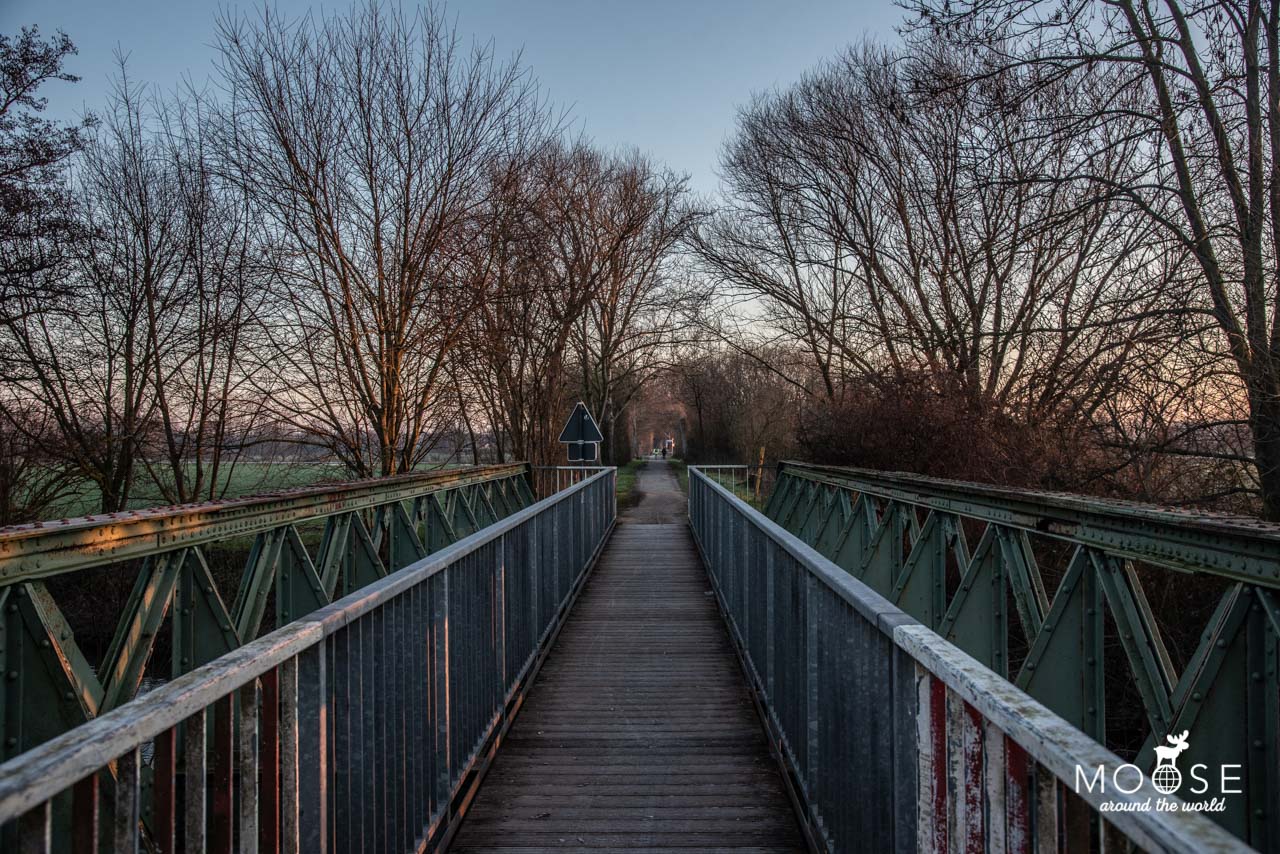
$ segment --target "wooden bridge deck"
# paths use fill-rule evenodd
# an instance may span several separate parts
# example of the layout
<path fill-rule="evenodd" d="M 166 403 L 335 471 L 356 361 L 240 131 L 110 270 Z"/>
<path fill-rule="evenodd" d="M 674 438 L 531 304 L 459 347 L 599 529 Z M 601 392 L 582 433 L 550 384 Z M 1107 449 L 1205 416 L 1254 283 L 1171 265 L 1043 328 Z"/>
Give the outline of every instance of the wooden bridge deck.
<path fill-rule="evenodd" d="M 667 466 L 651 464 L 642 474 L 640 488 L 649 492 L 644 502 L 622 520 L 568 620 L 450 848 L 450 852 L 519 852 L 606 849 L 750 852 L 804 850 L 804 843 L 721 621 L 692 539 L 684 523 L 648 524 L 633 522 L 666 513 L 671 500 Z"/>

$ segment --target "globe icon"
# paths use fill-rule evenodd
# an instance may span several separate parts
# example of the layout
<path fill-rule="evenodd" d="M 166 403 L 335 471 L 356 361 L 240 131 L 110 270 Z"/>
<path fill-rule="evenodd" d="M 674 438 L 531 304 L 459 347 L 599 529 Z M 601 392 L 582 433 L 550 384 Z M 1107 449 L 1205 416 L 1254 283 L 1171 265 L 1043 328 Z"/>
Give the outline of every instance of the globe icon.
<path fill-rule="evenodd" d="M 1153 784 L 1158 791 L 1166 795 L 1172 794 L 1182 785 L 1182 775 L 1175 765 L 1168 764 L 1156 768 L 1153 772 L 1151 778 Z"/>

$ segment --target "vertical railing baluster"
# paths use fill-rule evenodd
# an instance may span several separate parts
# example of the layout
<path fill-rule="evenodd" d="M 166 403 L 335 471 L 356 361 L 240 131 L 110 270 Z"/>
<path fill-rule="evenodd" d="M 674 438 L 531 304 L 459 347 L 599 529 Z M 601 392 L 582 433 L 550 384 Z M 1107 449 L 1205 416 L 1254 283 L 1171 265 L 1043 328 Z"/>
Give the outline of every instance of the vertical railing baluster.
<path fill-rule="evenodd" d="M 361 824 L 359 837 L 364 847 L 377 851 L 375 844 L 379 812 L 376 788 L 377 758 L 375 733 L 376 729 L 376 640 L 374 614 L 365 614 L 357 624 L 360 635 L 360 658 L 359 663 L 360 683 L 359 716 L 352 722 L 358 722 L 358 740 L 361 760 L 357 763 L 358 785 L 361 796 Z"/>
<path fill-rule="evenodd" d="M 297 658 L 290 658 L 279 666 L 280 724 L 280 792 L 281 834 L 280 847 L 284 854 L 300 854 L 299 824 L 299 754 L 298 663 Z"/>
<path fill-rule="evenodd" d="M 285 788 L 297 792 L 296 820 L 297 824 L 296 838 L 299 850 L 307 852 L 326 852 L 329 846 L 328 827 L 328 786 L 329 782 L 328 729 L 330 722 L 327 657 L 327 639 L 306 649 L 297 655 L 293 677 L 295 681 L 296 713 L 285 718 L 293 720 L 296 755 L 294 762 L 287 764 L 294 769 L 294 786 Z"/>
<path fill-rule="evenodd" d="M 1006 784 L 1005 735 L 998 727 L 984 718 L 981 722 L 983 744 L 984 784 L 986 807 L 986 850 L 991 854 L 1006 854 L 1006 801 L 1005 796 Z"/>
<path fill-rule="evenodd" d="M 1057 778 L 1037 763 L 1035 767 L 1035 851 L 1039 854 L 1056 854 L 1059 850 L 1059 787 Z"/>
<path fill-rule="evenodd" d="M 219 854 L 228 854 L 232 851 L 234 818 L 232 814 L 233 779 L 233 738 L 236 696 L 233 692 L 210 706 L 213 717 L 213 758 L 211 774 L 209 851 Z"/>
<path fill-rule="evenodd" d="M 1027 753 L 1015 742 L 1006 736 L 1004 745 L 1005 807 L 1006 849 L 1009 854 L 1032 854 L 1032 810 L 1031 769 Z"/>
<path fill-rule="evenodd" d="M 140 751 L 136 748 L 118 758 L 113 821 L 114 825 L 114 854 L 134 854 L 138 853 L 140 802 Z"/>
<path fill-rule="evenodd" d="M 152 837 L 162 854 L 170 854 L 176 850 L 177 808 L 177 762 L 178 754 L 177 745 L 178 727 L 173 727 L 160 734 L 154 741 L 152 801 Z"/>
<path fill-rule="evenodd" d="M 76 854 L 98 854 L 100 813 L 99 806 L 99 772 L 93 772 L 75 784 L 72 789 L 72 818 L 71 835 L 72 851 Z M 160 849 L 167 854 L 173 850 L 171 838 L 169 842 Z"/>
<path fill-rule="evenodd" d="M 206 722 L 207 709 L 201 709 L 186 719 L 183 751 L 184 773 L 184 844 L 187 851 L 202 852 L 206 851 L 206 795 L 207 773 L 206 750 L 207 743 Z"/>
<path fill-rule="evenodd" d="M 258 684 L 256 680 L 238 691 L 239 759 L 239 854 L 256 854 L 259 847 L 259 777 L 258 720 Z"/>
<path fill-rule="evenodd" d="M 20 854 L 50 854 L 52 850 L 52 802 L 46 801 L 22 815 L 19 821 Z"/>
<path fill-rule="evenodd" d="M 259 744 L 259 761 L 261 769 L 259 824 L 259 854 L 277 854 L 280 847 L 280 741 L 279 734 L 280 712 L 280 688 L 279 669 L 271 669 L 261 677 L 262 691 L 261 734 Z"/>

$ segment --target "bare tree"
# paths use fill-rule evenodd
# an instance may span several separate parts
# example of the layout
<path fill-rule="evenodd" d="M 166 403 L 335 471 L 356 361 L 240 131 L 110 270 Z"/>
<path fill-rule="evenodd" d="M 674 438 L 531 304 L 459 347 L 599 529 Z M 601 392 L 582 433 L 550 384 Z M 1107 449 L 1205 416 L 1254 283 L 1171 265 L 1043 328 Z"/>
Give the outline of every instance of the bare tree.
<path fill-rule="evenodd" d="M 604 271 L 577 327 L 576 341 L 585 402 L 596 414 L 604 436 L 603 462 L 614 462 L 616 421 L 633 397 L 670 364 L 670 357 L 685 330 L 688 314 L 682 302 L 688 290 L 676 287 L 676 273 L 671 268 L 672 250 L 694 219 L 695 212 L 684 204 L 685 180 L 667 171 L 659 170 L 641 156 L 634 155 L 601 164 L 611 178 L 608 195 L 592 211 L 619 238 L 610 248 Z"/>
<path fill-rule="evenodd" d="M 149 299 L 146 324 L 149 345 L 154 352 L 152 385 L 156 403 L 156 426 L 144 461 L 162 496 L 175 504 L 222 496 L 263 412 L 263 402 L 249 390 L 254 375 L 247 355 L 260 347 L 258 334 L 268 269 L 261 240 L 261 224 L 241 181 L 228 180 L 221 172 L 215 144 L 220 116 L 204 94 L 188 89 L 172 102 L 157 104 L 158 126 L 154 132 L 155 156 L 169 164 L 177 206 L 180 299 L 165 305 L 155 298 Z"/>
<path fill-rule="evenodd" d="M 590 340 L 599 352 L 598 322 L 610 324 L 609 354 L 612 359 L 637 331 L 641 305 L 655 286 L 657 265 L 677 229 L 674 203 L 679 195 L 679 181 L 654 175 L 626 174 L 619 164 L 583 143 L 549 145 L 529 170 L 506 170 L 495 178 L 504 190 L 487 223 L 488 241 L 473 268 L 484 277 L 486 296 L 475 317 L 468 348 L 472 386 L 482 391 L 489 420 L 506 438 L 513 457 L 549 461 L 556 450 L 555 437 L 575 386 L 572 368 L 584 369 L 583 345 Z"/>
<path fill-rule="evenodd" d="M 1083 111 L 1059 111 L 1054 118 L 1072 121 L 1077 139 L 1098 141 L 1079 171 L 1090 176 L 1092 160 L 1115 148 L 1115 125 L 1133 127 L 1127 138 L 1144 144 L 1134 159 L 1136 173 L 1124 180 L 1109 181 L 1108 199 L 1122 199 L 1192 259 L 1198 270 L 1194 307 L 1211 317 L 1241 387 L 1241 414 L 1247 418 L 1265 517 L 1280 520 L 1280 278 L 1280 188 L 1275 171 L 1280 158 L 1280 13 L 1274 3 L 1228 2 L 1188 5 L 1172 0 L 1158 2 L 1073 0 L 1051 4 L 981 0 L 943 4 L 927 0 L 913 5 L 919 37 L 959 44 L 962 49 L 980 48 L 992 57 L 982 76 L 1018 69 L 1024 80 L 1016 97 L 1035 97 L 1047 87 L 1068 88 L 1106 68 L 1112 96 Z"/>
<path fill-rule="evenodd" d="M 185 295 L 180 283 L 185 256 L 180 233 L 180 213 L 173 171 L 147 139 L 140 91 L 122 75 L 105 121 L 88 142 L 73 175 L 81 235 L 74 245 L 75 264 L 66 286 L 55 295 L 35 294 L 20 296 L 18 317 L 7 326 L 17 368 L 9 389 L 26 410 L 41 408 L 56 422 L 63 449 L 80 474 L 97 486 L 104 513 L 125 508 L 133 488 L 135 469 L 156 404 L 153 383 Z"/>
<path fill-rule="evenodd" d="M 7 398 L 0 399 L 0 526 L 23 523 L 48 517 L 66 500 L 73 498 L 80 492 L 76 466 L 62 452 L 61 438 L 52 418 L 40 406 Z"/>
<path fill-rule="evenodd" d="M 739 134 L 726 149 L 724 164 L 732 197 L 729 208 L 695 233 L 693 248 L 704 270 L 734 297 L 749 301 L 754 317 L 783 341 L 804 353 L 818 382 L 816 392 L 837 400 L 850 379 L 903 382 L 925 373 L 936 387 L 963 398 L 973 410 L 1008 410 L 1029 421 L 1084 417 L 1109 397 L 1128 358 L 1147 336 L 1169 335 L 1167 316 L 1153 309 L 1155 283 L 1146 271 L 1155 253 L 1140 220 L 1113 206 L 1083 204 L 1096 187 L 1069 180 L 1077 157 L 1071 137 L 1059 127 L 1030 140 L 1022 131 L 1038 104 L 983 97 L 963 87 L 934 92 L 926 81 L 960 76 L 967 61 L 959 52 L 918 50 L 907 55 L 871 46 L 853 50 L 787 92 L 760 98 L 741 114 Z M 1017 179 L 1026 174 L 1044 175 L 1046 191 Z M 1123 170 L 1126 161 L 1119 157 L 1100 169 Z M 1085 99 L 1089 91 L 1063 92 L 1058 97 Z M 993 79 L 990 89 L 1008 88 L 1006 81 Z"/>
<path fill-rule="evenodd" d="M 66 58 L 77 50 L 64 32 L 44 41 L 36 27 L 27 27 L 15 38 L 0 33 L 0 322 L 32 304 L 18 298 L 58 290 L 65 248 L 73 223 L 65 177 L 68 160 L 80 148 L 89 120 L 73 127 L 39 117 L 47 102 L 37 92 L 50 81 L 75 82 L 78 78 L 62 69 Z"/>
<path fill-rule="evenodd" d="M 401 13 L 372 2 L 345 15 L 286 22 L 267 9 L 254 19 L 223 18 L 218 34 L 230 112 L 237 118 L 227 135 L 227 151 L 269 218 L 272 238 L 276 240 L 274 321 L 267 327 L 273 346 L 266 364 L 276 382 L 264 391 L 281 414 L 314 442 L 329 447 L 357 474 L 391 474 L 414 467 L 431 447 L 433 404 L 446 378 L 445 363 L 479 297 L 459 266 L 472 243 L 483 238 L 475 220 L 487 204 L 489 165 L 496 159 L 517 158 L 545 121 L 531 81 L 516 63 L 495 63 L 488 46 L 465 50 L 438 10 Z"/>

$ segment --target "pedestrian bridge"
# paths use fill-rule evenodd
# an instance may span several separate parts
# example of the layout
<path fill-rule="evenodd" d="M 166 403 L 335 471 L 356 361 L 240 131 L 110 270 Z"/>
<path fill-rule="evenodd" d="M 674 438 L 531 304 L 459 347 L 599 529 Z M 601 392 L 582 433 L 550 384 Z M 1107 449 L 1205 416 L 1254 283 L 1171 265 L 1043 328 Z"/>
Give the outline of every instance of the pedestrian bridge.
<path fill-rule="evenodd" d="M 0 851 L 228 851 L 938 851 L 1280 850 L 1277 656 L 1280 531 L 1242 520 L 884 473 L 783 464 L 761 510 L 757 472 L 738 467 L 690 468 L 687 500 L 666 463 L 651 462 L 641 475 L 642 503 L 617 517 L 614 469 L 489 468 L 0 531 L 5 761 L 0 767 Z M 54 579 L 131 560 L 142 565 L 111 646 L 92 669 L 59 611 Z M 1223 811 L 1184 811 L 1148 777 L 1165 734 L 1190 730 L 1178 761 L 1182 802 L 1221 796 Z M 1166 644 L 1152 601 L 1178 604 L 1176 593 L 1215 599 L 1209 624 Z M 233 606 L 224 605 L 208 555 L 235 537 L 253 543 Z M 137 695 L 158 637 L 171 645 L 174 679 Z"/>

